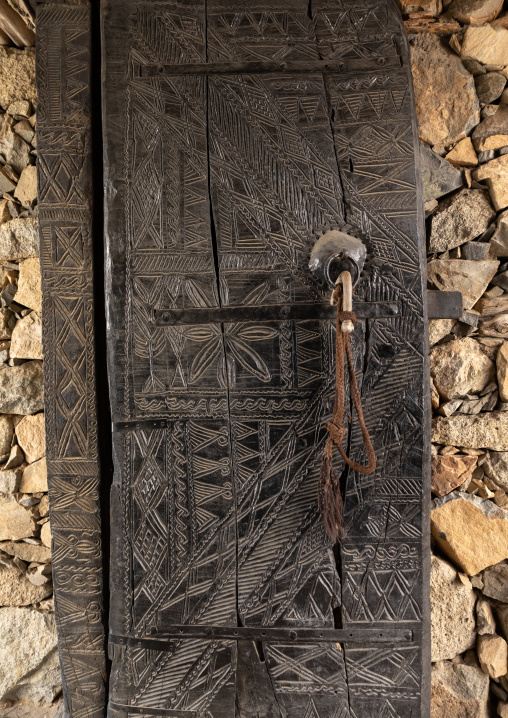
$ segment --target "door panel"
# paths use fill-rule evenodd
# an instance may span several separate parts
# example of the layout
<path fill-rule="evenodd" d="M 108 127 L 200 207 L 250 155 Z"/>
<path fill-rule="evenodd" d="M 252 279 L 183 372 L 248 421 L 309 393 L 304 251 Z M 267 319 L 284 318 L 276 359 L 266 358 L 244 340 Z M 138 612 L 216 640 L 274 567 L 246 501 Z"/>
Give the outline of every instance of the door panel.
<path fill-rule="evenodd" d="M 216 718 L 345 718 L 426 715 L 427 642 L 420 639 L 428 614 L 422 553 L 427 531 L 421 502 L 426 485 L 424 377 L 425 364 L 420 197 L 416 179 L 414 114 L 407 49 L 396 10 L 388 3 L 269 1 L 245 8 L 236 1 L 177 2 L 103 1 L 104 118 L 109 366 L 114 432 L 115 479 L 112 496 L 111 716 L 158 715 Z M 328 295 L 308 271 L 309 253 L 326 229 L 345 227 L 368 245 L 368 262 L 354 295 L 360 301 L 398 301 L 400 317 L 357 322 L 352 347 L 368 425 L 379 460 L 375 475 L 367 477 L 335 465 L 344 482 L 346 538 L 335 550 L 324 534 L 317 499 L 320 465 L 334 393 L 335 331 L 331 321 L 315 319 L 256 320 L 255 307 L 327 303 Z M 293 628 L 410 630 L 411 641 L 378 645 L 291 641 Z M 207 636 L 215 627 L 259 628 L 252 641 Z M 349 451 L 356 460 L 366 460 L 355 418 L 348 436 Z M 244 307 L 245 319 L 234 323 L 220 318 L 223 307 Z M 285 629 L 287 639 L 268 640 L 262 629 Z M 191 626 L 204 628 L 197 638 L 188 633 Z"/>

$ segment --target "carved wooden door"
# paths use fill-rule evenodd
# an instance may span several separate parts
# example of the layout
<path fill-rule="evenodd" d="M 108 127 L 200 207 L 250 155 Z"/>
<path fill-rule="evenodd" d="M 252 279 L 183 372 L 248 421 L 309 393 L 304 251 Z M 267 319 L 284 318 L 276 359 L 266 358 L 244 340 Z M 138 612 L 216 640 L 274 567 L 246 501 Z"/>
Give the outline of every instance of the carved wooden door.
<path fill-rule="evenodd" d="M 426 577 L 426 517 L 422 507 L 426 474 L 421 208 L 414 158 L 414 113 L 406 44 L 396 9 L 389 0 L 267 0 L 251 3 L 235 0 L 104 0 L 102 7 L 106 233 L 107 312 L 115 474 L 112 498 L 112 548 L 109 716 L 116 718 L 159 716 L 209 718 L 392 718 L 427 714 Z M 368 261 L 355 293 L 360 317 L 353 342 L 365 413 L 378 458 L 378 468 L 371 478 L 343 470 L 346 538 L 334 549 L 323 530 L 316 497 L 319 471 L 334 388 L 334 323 L 319 313 L 330 295 L 313 280 L 308 268 L 310 250 L 324 231 L 345 226 L 368 245 Z M 349 426 L 349 450 L 354 459 L 365 460 L 355 419 Z M 395 317 L 384 314 L 373 307 L 389 304 Z"/>

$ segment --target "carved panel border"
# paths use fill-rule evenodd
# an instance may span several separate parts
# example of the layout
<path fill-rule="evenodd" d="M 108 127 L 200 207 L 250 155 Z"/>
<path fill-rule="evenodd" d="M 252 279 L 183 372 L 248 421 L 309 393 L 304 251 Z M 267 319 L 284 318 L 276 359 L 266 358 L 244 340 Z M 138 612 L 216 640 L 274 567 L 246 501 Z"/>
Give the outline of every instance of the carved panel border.
<path fill-rule="evenodd" d="M 71 718 L 97 718 L 104 715 L 105 695 L 105 671 L 99 466 L 96 395 L 92 243 L 91 72 L 91 10 L 88 1 L 71 3 L 44 3 L 37 6 L 37 83 L 39 98 L 37 130 L 38 155 L 39 230 L 43 296 L 44 378 L 48 476 L 54 574 L 55 607 L 66 714 Z"/>

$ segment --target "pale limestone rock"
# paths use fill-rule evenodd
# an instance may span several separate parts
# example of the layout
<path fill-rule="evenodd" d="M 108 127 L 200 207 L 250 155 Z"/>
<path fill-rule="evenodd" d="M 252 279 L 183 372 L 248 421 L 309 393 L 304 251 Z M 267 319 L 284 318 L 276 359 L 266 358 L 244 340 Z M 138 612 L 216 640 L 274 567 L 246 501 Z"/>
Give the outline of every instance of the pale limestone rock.
<path fill-rule="evenodd" d="M 477 461 L 477 457 L 464 455 L 434 455 L 431 459 L 431 488 L 433 493 L 439 497 L 446 495 L 463 484 L 476 468 Z"/>
<path fill-rule="evenodd" d="M 474 148 L 470 137 L 467 137 L 457 143 L 450 152 L 446 155 L 445 159 L 452 164 L 459 167 L 475 167 L 478 163 L 478 158 Z"/>
<path fill-rule="evenodd" d="M 465 137 L 480 121 L 479 105 L 472 75 L 466 70 L 455 53 L 443 46 L 438 37 L 422 33 L 413 40 L 411 55 L 420 138 L 429 145 L 450 145 Z M 446 96 L 446 102 L 441 101 Z"/>
<path fill-rule="evenodd" d="M 8 168 L 4 167 L 0 163 L 0 192 L 3 193 L 10 192 L 16 188 L 17 182 L 17 177 L 14 172 L 8 170 Z"/>
<path fill-rule="evenodd" d="M 17 322 L 12 332 L 10 350 L 10 357 L 24 359 L 43 359 L 42 346 L 42 324 L 40 312 L 32 311 L 31 313 L 19 320 Z"/>
<path fill-rule="evenodd" d="M 52 586 L 50 582 L 37 586 L 30 582 L 26 574 L 22 573 L 16 568 L 7 568 L 0 565 L 0 606 L 23 606 L 32 605 L 46 598 L 52 594 Z"/>
<path fill-rule="evenodd" d="M 22 172 L 16 189 L 14 195 L 24 207 L 31 207 L 37 198 L 37 168 L 32 165 L 28 165 Z"/>
<path fill-rule="evenodd" d="M 2 668 L 0 675 L 0 700 L 5 700 L 17 696 L 18 689 L 23 689 L 34 675 L 40 674 L 41 670 L 55 655 L 57 640 L 54 615 L 44 613 L 28 608 L 12 608 L 0 608 L 0 664 Z M 47 672 L 44 680 L 48 680 L 48 687 L 43 687 L 39 678 L 40 691 L 36 703 L 40 700 L 50 702 L 59 684 L 53 686 L 56 676 L 53 670 L 51 677 Z M 24 699 L 28 700 L 27 693 L 25 688 Z"/>
<path fill-rule="evenodd" d="M 36 258 L 31 258 L 23 260 L 19 264 L 19 272 L 18 289 L 13 300 L 26 307 L 40 312 L 42 308 L 42 301 L 41 280 L 39 260 Z"/>
<path fill-rule="evenodd" d="M 432 442 L 439 444 L 463 447 L 471 449 L 491 449 L 502 452 L 508 451 L 508 412 L 492 411 L 477 415 L 458 415 L 447 417 L 437 417 L 433 420 L 432 431 Z"/>
<path fill-rule="evenodd" d="M 430 224 L 431 228 L 429 242 L 429 252 L 443 252 L 461 245 L 474 239 L 486 231 L 496 214 L 486 193 L 477 189 L 462 189 L 462 190 L 441 202 L 431 217 Z"/>
<path fill-rule="evenodd" d="M 39 514 L 41 518 L 47 517 L 49 514 L 49 498 L 46 493 L 41 499 L 38 506 Z M 45 461 L 43 458 L 39 461 Z M 508 496 L 507 498 L 507 504 L 508 502 Z"/>
<path fill-rule="evenodd" d="M 479 26 L 469 26 L 465 32 L 461 48 L 461 58 L 464 60 L 475 60 L 483 64 L 501 68 L 505 67 L 508 54 L 508 30 L 502 27 L 495 27 L 487 24 Z"/>
<path fill-rule="evenodd" d="M 43 385 L 42 362 L 38 361 L 28 361 L 17 366 L 0 368 L 0 412 L 10 414 L 32 414 L 43 410 Z"/>
<path fill-rule="evenodd" d="M 17 491 L 19 487 L 21 476 L 21 470 L 5 470 L 0 472 L 0 493 L 5 494 L 11 494 Z"/>
<path fill-rule="evenodd" d="M 62 692 L 61 668 L 57 649 L 55 648 L 35 671 L 19 681 L 16 687 L 9 694 L 9 698 L 22 702 L 16 705 L 23 705 L 25 702 L 46 704 L 47 714 L 39 718 L 50 718 L 54 715 L 53 706 L 49 705 Z M 37 715 L 30 714 L 27 718 L 37 718 Z M 55 718 L 63 718 L 63 711 L 60 716 L 55 716 Z M 9 716 L 9 718 L 16 718 L 16 716 Z"/>
<path fill-rule="evenodd" d="M 442 0 L 421 0 L 419 3 L 418 0 L 396 0 L 403 14 L 407 15 L 418 12 L 423 12 L 437 17 L 442 11 Z"/>
<path fill-rule="evenodd" d="M 28 119 L 32 114 L 32 105 L 30 101 L 24 100 L 18 100 L 11 103 L 7 108 L 7 113 L 12 116 L 20 116 Z"/>
<path fill-rule="evenodd" d="M 51 534 L 50 521 L 48 521 L 42 526 L 41 531 L 41 540 L 45 546 L 51 548 Z"/>
<path fill-rule="evenodd" d="M 16 323 L 16 317 L 9 309 L 5 308 L 0 308 L 0 340 L 7 340 L 11 338 L 12 332 L 14 327 Z"/>
<path fill-rule="evenodd" d="M 23 172 L 29 161 L 30 147 L 13 129 L 14 121 L 11 117 L 5 114 L 0 116 L 0 155 L 3 159 L 3 164 L 8 165 L 19 175 Z"/>
<path fill-rule="evenodd" d="M 478 667 L 452 663 L 447 661 L 435 663 L 432 669 L 431 696 L 431 718 L 488 718 L 489 677 Z"/>
<path fill-rule="evenodd" d="M 50 705 L 45 705 L 43 704 L 38 706 L 26 703 L 17 703 L 10 708 L 8 718 L 64 718 L 63 704 L 59 699 L 57 702 Z"/>
<path fill-rule="evenodd" d="M 453 562 L 469 575 L 473 576 L 487 567 L 498 563 L 508 557 L 508 513 L 487 499 L 483 499 L 471 494 L 453 493 L 434 501 L 431 513 L 431 525 L 432 533 L 438 545 Z"/>
<path fill-rule="evenodd" d="M 17 540 L 34 536 L 36 532 L 36 523 L 31 510 L 22 506 L 11 497 L 0 497 L 0 540 Z"/>
<path fill-rule="evenodd" d="M 504 605 L 496 604 L 496 614 L 499 624 L 501 631 L 506 639 L 508 639 L 508 605 Z"/>
<path fill-rule="evenodd" d="M 491 252 L 494 256 L 503 257 L 508 257 L 508 209 L 498 215 L 496 229 L 490 241 Z"/>
<path fill-rule="evenodd" d="M 435 152 L 426 144 L 420 141 L 420 168 L 423 184 L 424 203 L 429 203 L 463 186 L 462 174 L 460 170 L 452 165 Z"/>
<path fill-rule="evenodd" d="M 487 455 L 486 459 L 482 465 L 486 475 L 502 488 L 508 491 L 508 451 L 490 451 Z"/>
<path fill-rule="evenodd" d="M 479 334 L 483 337 L 504 338 L 508 338 L 508 313 L 503 313 L 487 319 L 482 320 L 479 324 Z"/>
<path fill-rule="evenodd" d="M 10 452 L 12 441 L 14 429 L 13 424 L 13 420 L 12 416 L 6 415 L 0 415 L 0 457 Z"/>
<path fill-rule="evenodd" d="M 429 321 L 428 325 L 429 337 L 429 345 L 432 346 L 450 333 L 457 321 L 453 319 L 434 319 Z"/>
<path fill-rule="evenodd" d="M 431 405 L 433 410 L 438 410 L 439 408 L 440 402 L 440 398 L 432 378 L 430 378 L 431 400 Z"/>
<path fill-rule="evenodd" d="M 0 550 L 11 556 L 20 558 L 22 560 L 28 563 L 32 563 L 32 562 L 44 564 L 51 562 L 51 552 L 49 548 L 41 544 L 33 544 L 20 541 L 22 542 L 4 542 L 0 543 Z"/>
<path fill-rule="evenodd" d="M 502 562 L 493 566 L 487 567 L 483 573 L 483 593 L 487 596 L 501 602 L 506 603 L 508 602 L 508 565 Z"/>
<path fill-rule="evenodd" d="M 460 291 L 463 296 L 463 305 L 465 310 L 471 309 L 484 292 L 491 280 L 495 275 L 499 265 L 499 260 L 485 260 L 481 261 L 453 259 L 436 259 L 428 263 L 428 279 L 436 288 L 442 291 Z"/>
<path fill-rule="evenodd" d="M 497 707 L 497 715 L 501 718 L 508 718 L 508 702 L 504 702 L 504 703 L 500 702 Z"/>
<path fill-rule="evenodd" d="M 22 139 L 30 145 L 34 137 L 35 133 L 34 129 L 27 118 L 22 120 L 17 122 L 14 126 L 14 131 L 21 136 Z"/>
<path fill-rule="evenodd" d="M 28 567 L 27 571 L 27 575 L 28 579 L 33 585 L 40 586 L 45 585 L 51 581 L 52 573 L 52 569 L 51 564 L 45 565 L 32 564 Z"/>
<path fill-rule="evenodd" d="M 11 448 L 9 456 L 5 465 L 5 469 L 8 470 L 14 469 L 20 466 L 24 461 L 24 455 L 21 449 L 18 444 L 14 444 Z"/>
<path fill-rule="evenodd" d="M 492 678 L 498 678 L 504 675 L 508 672 L 508 645 L 504 639 L 500 636 L 494 635 L 483 635 L 478 637 L 477 649 L 478 656 L 482 670 Z"/>
<path fill-rule="evenodd" d="M 20 491 L 24 493 L 31 493 L 44 492 L 48 491 L 47 472 L 47 467 L 46 458 L 42 458 L 28 466 L 24 469 L 20 485 Z"/>
<path fill-rule="evenodd" d="M 33 415 L 26 416 L 16 425 L 16 433 L 19 444 L 25 455 L 26 461 L 30 464 L 36 461 L 45 455 L 45 435 L 44 414 L 41 413 Z"/>
<path fill-rule="evenodd" d="M 430 595 L 431 599 L 431 658 L 432 662 L 453 658 L 474 645 L 476 636 L 474 611 L 476 598 L 472 586 L 467 586 L 459 580 L 456 569 L 447 562 L 433 555 L 431 561 Z"/>
<path fill-rule="evenodd" d="M 12 219 L 11 212 L 10 214 L 8 200 L 4 199 L 0 199 L 0 226 Z"/>
<path fill-rule="evenodd" d="M 492 21 L 498 16 L 503 7 L 503 2 L 499 0 L 453 0 L 446 13 L 463 24 L 481 25 Z"/>
<path fill-rule="evenodd" d="M 17 218 L 9 221 L 0 226 L 0 260 L 9 260 L 7 261 L 19 260 L 38 256 L 39 252 L 38 227 L 38 222 L 36 218 Z"/>
<path fill-rule="evenodd" d="M 508 400 L 508 341 L 502 344 L 498 351 L 496 360 L 497 372 L 497 378 L 499 389 L 499 396 L 502 401 L 507 402 Z"/>
<path fill-rule="evenodd" d="M 486 180 L 491 198 L 495 208 L 499 211 L 508 206 L 508 154 L 507 154 L 491 160 L 480 166 L 473 173 L 474 179 L 481 181 Z"/>
<path fill-rule="evenodd" d="M 494 378 L 494 364 L 484 353 L 474 339 L 466 337 L 433 347 L 430 356 L 430 362 L 431 374 L 438 392 L 445 399 L 449 400 L 464 397 L 468 394 L 481 392 Z"/>
<path fill-rule="evenodd" d="M 30 101 L 33 105 L 37 105 L 37 95 L 35 85 L 35 53 L 33 48 L 28 48 L 21 50 L 9 47 L 0 46 L 0 104 L 5 110 L 13 103 L 20 100 Z"/>
<path fill-rule="evenodd" d="M 475 310 L 479 311 L 482 316 L 492 316 L 504 312 L 508 312 L 508 294 L 501 294 L 501 296 L 493 297 L 484 297 L 477 302 L 474 308 Z"/>
<path fill-rule="evenodd" d="M 479 598 L 476 604 L 476 629 L 479 635 L 492 635 L 496 633 L 496 623 L 491 603 L 483 598 Z"/>

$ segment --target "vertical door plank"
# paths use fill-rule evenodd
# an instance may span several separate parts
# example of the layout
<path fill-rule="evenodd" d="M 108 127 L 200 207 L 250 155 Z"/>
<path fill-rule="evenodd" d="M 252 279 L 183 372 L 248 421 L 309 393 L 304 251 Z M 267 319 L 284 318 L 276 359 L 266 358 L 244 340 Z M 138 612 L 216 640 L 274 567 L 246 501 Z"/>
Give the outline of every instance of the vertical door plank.
<path fill-rule="evenodd" d="M 338 3 L 319 0 L 313 4 L 322 59 L 348 59 L 362 53 L 371 60 L 377 78 L 328 75 L 327 84 L 333 112 L 335 144 L 341 171 L 349 220 L 364 232 L 370 249 L 368 271 L 356 291 L 368 301 L 399 300 L 402 311 L 400 318 L 368 320 L 363 356 L 359 357 L 362 376 L 362 402 L 377 456 L 377 470 L 371 477 L 349 472 L 345 508 L 347 536 L 341 547 L 343 615 L 345 627 L 362 626 L 413 628 L 416 638 L 413 646 L 376 649 L 347 647 L 346 657 L 351 705 L 354 713 L 367 717 L 393 713 L 405 717 L 428 714 L 429 688 L 428 518 L 426 508 L 429 493 L 430 441 L 428 418 L 426 324 L 424 289 L 425 238 L 423 231 L 423 206 L 418 169 L 418 139 L 410 73 L 409 51 L 397 6 L 390 0 L 356 3 L 348 0 Z M 353 428 L 351 451 L 355 459 L 366 462 L 358 425 Z M 400 69 L 382 70 L 387 60 L 399 57 Z"/>
<path fill-rule="evenodd" d="M 114 635 L 164 638 L 164 633 L 176 624 L 236 625 L 236 526 L 230 464 L 228 415 L 223 338 L 217 325 L 165 328 L 154 325 L 153 309 L 218 306 L 210 217 L 208 183 L 206 81 L 203 77 L 139 78 L 139 65 L 195 62 L 205 60 L 205 19 L 203 2 L 136 2 L 105 2 L 103 6 L 104 109 L 105 141 L 109 359 L 113 420 L 166 418 L 165 428 L 135 427 L 114 434 L 115 474 L 112 503 L 114 525 L 111 630 Z M 110 697 L 110 715 L 127 717 L 130 705 L 140 712 L 161 711 L 170 714 L 228 716 L 234 714 L 236 643 L 196 639 L 175 641 L 172 652 L 139 648 L 114 649 Z"/>
<path fill-rule="evenodd" d="M 339 582 L 331 547 L 324 534 L 317 505 L 317 485 L 324 439 L 323 424 L 330 413 L 333 396 L 333 335 L 330 322 L 307 322 L 225 325 L 234 476 L 237 488 L 238 518 L 238 615 L 243 626 L 334 626 L 334 610 L 339 604 Z M 217 238 L 221 297 L 224 304 L 247 305 L 323 301 L 324 293 L 311 279 L 307 264 L 312 245 L 326 229 L 344 224 L 341 190 L 322 74 L 285 75 L 280 73 L 209 76 L 210 187 Z M 208 58 L 210 62 L 274 60 L 313 62 L 319 57 L 312 21 L 303 2 L 257 2 L 254 6 L 213 0 L 208 3 Z M 343 655 L 338 645 L 293 645 L 262 643 L 263 653 L 257 665 L 260 685 L 267 668 L 280 716 L 346 716 L 347 700 Z M 239 718 L 246 718 L 255 707 L 240 693 Z M 241 688 L 250 681 L 241 656 L 237 684 Z M 254 654 L 254 648 L 239 644 L 239 650 Z"/>
<path fill-rule="evenodd" d="M 97 429 L 92 241 L 91 75 L 91 16 L 89 3 L 84 1 L 71 5 L 43 3 L 37 5 L 37 84 L 39 100 L 37 111 L 39 226 L 43 298 L 43 327 L 46 447 L 50 504 L 55 609 L 66 715 L 70 718 L 103 718 L 105 706 L 105 655 L 103 618 L 99 456 L 97 444 Z"/>

